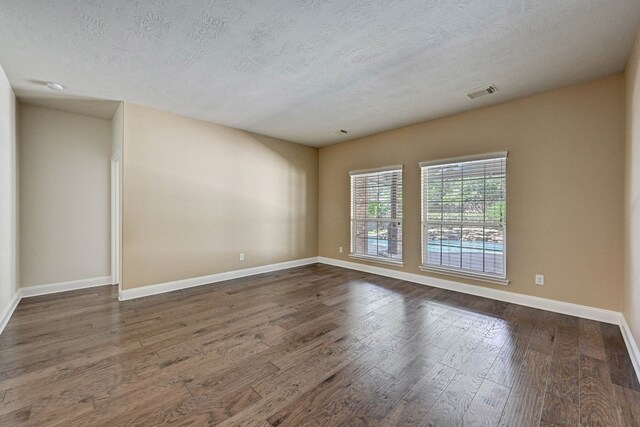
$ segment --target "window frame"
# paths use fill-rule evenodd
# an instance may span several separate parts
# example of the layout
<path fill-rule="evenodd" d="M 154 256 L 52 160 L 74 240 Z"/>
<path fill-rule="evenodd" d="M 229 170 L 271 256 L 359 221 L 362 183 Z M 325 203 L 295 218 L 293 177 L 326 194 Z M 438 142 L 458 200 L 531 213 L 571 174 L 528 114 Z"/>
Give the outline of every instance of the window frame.
<path fill-rule="evenodd" d="M 394 165 L 379 168 L 349 171 L 350 187 L 350 246 L 349 257 L 351 258 L 384 264 L 395 266 L 404 266 L 404 173 L 404 165 Z M 400 191 L 402 195 L 401 200 L 401 206 L 402 216 L 399 218 L 395 218 L 395 221 L 400 223 L 401 229 L 402 254 L 400 259 L 390 258 L 372 255 L 368 255 L 355 253 L 356 241 L 356 232 L 355 221 L 359 221 L 376 220 L 373 218 L 356 218 L 355 211 L 355 206 L 356 200 L 354 196 L 354 178 L 358 176 L 380 174 L 386 172 L 399 172 L 401 179 Z"/>
<path fill-rule="evenodd" d="M 421 181 L 421 259 L 420 270 L 422 271 L 462 277 L 506 286 L 509 282 L 507 275 L 507 181 L 508 176 L 507 169 L 507 162 L 508 152 L 504 151 L 471 156 L 460 157 L 420 162 L 419 165 L 421 173 L 420 177 Z M 428 201 L 426 197 L 425 190 L 426 181 L 425 174 L 429 168 L 440 166 L 461 164 L 481 161 L 496 160 L 498 159 L 504 159 L 505 164 L 504 181 L 504 214 L 500 224 L 503 231 L 503 274 L 495 274 L 454 267 L 438 266 L 427 263 L 428 249 L 428 234 L 427 229 L 429 221 L 427 221 L 427 205 Z M 486 221 L 482 221 L 483 227 L 485 227 Z M 460 221 L 462 227 L 465 221 Z"/>

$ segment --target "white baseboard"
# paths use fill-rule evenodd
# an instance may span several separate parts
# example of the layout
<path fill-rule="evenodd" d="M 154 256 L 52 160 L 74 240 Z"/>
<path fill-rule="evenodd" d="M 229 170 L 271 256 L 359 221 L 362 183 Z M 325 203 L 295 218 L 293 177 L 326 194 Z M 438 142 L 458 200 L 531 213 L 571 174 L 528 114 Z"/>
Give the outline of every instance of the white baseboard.
<path fill-rule="evenodd" d="M 137 288 L 121 290 L 119 293 L 119 300 L 124 301 L 178 290 L 205 285 L 228 280 L 290 268 L 317 263 L 317 257 L 302 259 L 261 266 L 244 269 L 225 272 L 204 276 L 145 286 Z"/>
<path fill-rule="evenodd" d="M 597 321 L 619 325 L 623 337 L 637 376 L 640 380 L 640 351 L 623 314 L 619 312 L 532 296 L 514 293 L 502 290 L 483 287 L 406 272 L 324 257 L 318 257 L 318 262 L 321 263 L 398 279 L 416 283 L 506 302 Z"/>
<path fill-rule="evenodd" d="M 3 332 L 21 299 L 21 293 L 19 289 L 11 299 L 9 304 L 5 308 L 0 315 L 0 335 Z"/>
<path fill-rule="evenodd" d="M 619 312 L 527 295 L 519 294 L 502 290 L 478 286 L 380 267 L 323 257 L 313 257 L 303 259 L 232 271 L 205 276 L 169 282 L 120 291 L 119 300 L 123 301 L 148 296 L 269 272 L 317 263 L 321 263 L 393 278 L 482 297 L 583 318 L 619 325 L 637 376 L 640 378 L 640 351 L 623 314 Z M 111 276 L 102 277 L 21 288 L 14 296 L 10 303 L 0 315 L 0 334 L 3 331 L 22 297 L 30 297 L 111 284 Z"/>
<path fill-rule="evenodd" d="M 31 297 L 69 291 L 112 284 L 111 276 L 104 276 L 102 277 L 90 278 L 42 285 L 30 286 L 21 288 L 21 293 L 22 297 Z"/>
<path fill-rule="evenodd" d="M 621 313 L 614 311 L 532 296 L 486 287 L 466 284 L 454 281 L 441 279 L 423 275 L 346 261 L 323 257 L 319 257 L 317 262 L 345 268 L 384 276 L 435 287 L 487 298 L 559 313 L 598 321 L 613 324 L 619 324 Z"/>
<path fill-rule="evenodd" d="M 625 343 L 627 348 L 638 379 L 640 380 L 640 351 L 623 314 L 620 314 L 620 326 Z"/>

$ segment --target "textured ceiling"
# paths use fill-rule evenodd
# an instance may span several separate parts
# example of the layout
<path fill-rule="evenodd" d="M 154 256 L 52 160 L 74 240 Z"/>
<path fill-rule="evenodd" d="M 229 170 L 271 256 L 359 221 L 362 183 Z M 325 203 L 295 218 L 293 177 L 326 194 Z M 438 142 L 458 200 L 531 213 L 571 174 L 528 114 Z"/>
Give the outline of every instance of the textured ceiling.
<path fill-rule="evenodd" d="M 612 74 L 622 71 L 640 21 L 640 1 L 636 0 L 235 0 L 68 0 L 64 1 L 0 0 L 0 62 L 19 97 L 39 97 L 48 92 L 39 81 L 63 82 L 70 96 L 124 100 L 292 141 L 320 146 Z M 465 96 L 466 91 L 493 82 L 500 89 L 497 94 L 472 101 Z M 340 129 L 349 129 L 349 134 L 333 134 Z"/>

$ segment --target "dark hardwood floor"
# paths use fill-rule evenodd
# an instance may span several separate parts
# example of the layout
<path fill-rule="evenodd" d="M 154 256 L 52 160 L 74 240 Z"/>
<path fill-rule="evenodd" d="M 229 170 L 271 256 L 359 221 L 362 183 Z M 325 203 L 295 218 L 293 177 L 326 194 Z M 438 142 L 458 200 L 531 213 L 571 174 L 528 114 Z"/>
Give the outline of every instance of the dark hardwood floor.
<path fill-rule="evenodd" d="M 0 340 L 0 425 L 39 425 L 84 426 L 150 425 L 297 426 L 307 425 L 328 426 L 460 426 L 640 426 L 640 388 L 618 327 L 325 265 L 313 265 L 126 302 L 118 302 L 116 287 L 103 287 L 22 300 Z"/>

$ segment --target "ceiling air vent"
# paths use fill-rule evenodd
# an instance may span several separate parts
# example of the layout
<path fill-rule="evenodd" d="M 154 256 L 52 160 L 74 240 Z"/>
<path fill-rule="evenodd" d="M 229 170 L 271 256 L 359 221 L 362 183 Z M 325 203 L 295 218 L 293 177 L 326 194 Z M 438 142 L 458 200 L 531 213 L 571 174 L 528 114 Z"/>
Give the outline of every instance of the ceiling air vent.
<path fill-rule="evenodd" d="M 467 93 L 467 95 L 470 99 L 474 99 L 497 92 L 497 89 L 495 85 L 491 84 L 492 85 L 485 86 L 478 88 L 472 90 Z"/>

